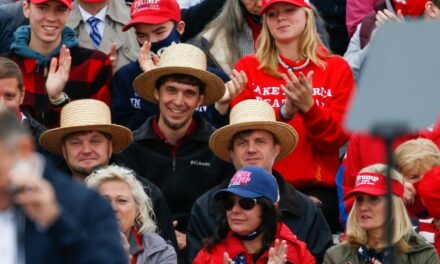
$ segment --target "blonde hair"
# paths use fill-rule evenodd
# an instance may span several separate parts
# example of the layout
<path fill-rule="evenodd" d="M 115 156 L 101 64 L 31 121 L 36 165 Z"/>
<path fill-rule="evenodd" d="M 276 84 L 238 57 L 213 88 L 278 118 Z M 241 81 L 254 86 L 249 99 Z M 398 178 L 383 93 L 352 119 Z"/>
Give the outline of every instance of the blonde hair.
<path fill-rule="evenodd" d="M 309 8 L 301 7 L 305 12 L 306 16 L 306 25 L 299 44 L 299 56 L 303 58 L 308 58 L 315 64 L 325 69 L 325 63 L 322 58 L 330 56 L 325 50 L 319 47 L 323 46 L 320 36 L 317 31 L 315 19 L 315 11 Z M 263 15 L 262 29 L 257 41 L 257 45 L 256 56 L 260 64 L 260 69 L 264 70 L 269 74 L 276 77 L 281 76 L 278 72 L 278 60 L 279 52 L 276 46 L 275 40 L 271 34 L 267 24 L 267 15 L 265 12 Z"/>
<path fill-rule="evenodd" d="M 412 225 L 404 204 L 401 198 L 393 194 L 392 197 L 392 209 L 391 225 L 393 228 L 393 236 L 391 240 L 392 245 L 395 245 L 400 252 L 405 253 L 409 251 L 410 247 L 408 243 L 409 238 L 412 231 Z M 358 245 L 365 245 L 368 240 L 368 236 L 365 230 L 361 228 L 357 220 L 357 216 L 355 208 L 357 202 L 355 201 L 348 217 L 346 233 L 347 233 L 347 243 Z M 379 164 L 374 164 L 363 169 L 359 172 L 370 172 L 379 173 L 385 175 L 388 167 L 387 165 Z M 391 178 L 398 181 L 403 184 L 403 178 L 401 174 L 395 170 L 391 168 Z M 374 249 L 379 251 L 385 249 L 386 245 L 385 237 L 382 242 Z"/>
<path fill-rule="evenodd" d="M 408 177 L 411 172 L 415 170 L 422 174 L 426 172 L 431 168 L 435 166 L 440 165 L 440 151 L 438 147 L 431 140 L 423 138 L 409 140 L 400 145 L 394 152 L 394 156 L 397 170 L 405 177 Z"/>
<path fill-rule="evenodd" d="M 138 212 L 135 219 L 135 225 L 138 229 L 138 233 L 142 234 L 148 232 L 155 232 L 157 228 L 154 218 L 155 220 L 151 198 L 145 193 L 144 188 L 141 182 L 137 180 L 134 171 L 127 168 L 115 165 L 110 165 L 96 170 L 89 175 L 85 180 L 86 185 L 97 190 L 102 183 L 114 181 L 124 182 L 128 184 L 132 193 L 135 202 L 137 206 Z"/>

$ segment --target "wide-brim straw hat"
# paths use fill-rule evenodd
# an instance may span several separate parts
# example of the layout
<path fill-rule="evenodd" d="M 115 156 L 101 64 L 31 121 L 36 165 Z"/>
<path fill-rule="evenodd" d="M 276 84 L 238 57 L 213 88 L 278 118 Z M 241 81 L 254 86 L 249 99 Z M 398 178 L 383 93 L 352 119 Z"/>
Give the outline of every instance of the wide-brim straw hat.
<path fill-rule="evenodd" d="M 207 71 L 207 58 L 203 51 L 194 45 L 180 43 L 169 46 L 163 51 L 158 64 L 159 67 L 143 73 L 136 78 L 133 83 L 134 91 L 147 101 L 157 104 L 159 102 L 155 99 L 154 94 L 155 86 L 158 79 L 163 76 L 173 74 L 184 74 L 192 76 L 200 80 L 205 84 L 204 99 L 202 105 L 211 105 L 223 97 L 225 90 L 225 86 L 223 80 L 214 74 Z"/>
<path fill-rule="evenodd" d="M 59 155 L 62 155 L 62 143 L 64 137 L 70 133 L 82 131 L 100 131 L 111 135 L 112 137 L 113 152 L 117 153 L 125 149 L 133 140 L 132 132 L 127 128 L 123 126 L 117 125 L 111 123 L 111 116 L 109 107 L 104 103 L 100 101 L 92 99 L 83 99 L 81 100 L 76 100 L 63 107 L 60 118 L 60 127 L 48 130 L 41 135 L 39 139 L 41 145 L 48 150 Z"/>
<path fill-rule="evenodd" d="M 276 121 L 275 113 L 272 107 L 267 102 L 251 99 L 249 100 L 244 100 L 233 107 L 230 113 L 230 124 L 216 130 L 210 137 L 209 146 L 216 156 L 226 161 L 231 161 L 228 148 L 231 139 L 236 133 L 247 130 L 264 130 L 270 132 L 276 137 L 279 142 L 280 148 L 280 152 L 276 159 L 277 161 L 282 159 L 291 153 L 298 143 L 298 135 L 295 129 L 291 126 L 282 122 Z"/>

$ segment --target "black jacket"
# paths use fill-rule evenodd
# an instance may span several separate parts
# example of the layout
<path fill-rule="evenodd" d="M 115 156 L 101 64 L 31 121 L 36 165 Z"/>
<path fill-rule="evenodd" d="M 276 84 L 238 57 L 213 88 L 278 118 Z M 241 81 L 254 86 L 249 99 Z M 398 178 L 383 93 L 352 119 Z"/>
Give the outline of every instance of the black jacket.
<path fill-rule="evenodd" d="M 193 134 L 185 138 L 178 149 L 173 151 L 173 147 L 158 138 L 154 132 L 152 127 L 155 117 L 151 117 L 138 129 L 133 132 L 134 142 L 123 152 L 118 156 L 123 160 L 125 165 L 133 169 L 141 176 L 152 182 L 160 188 L 166 199 L 173 219 L 178 221 L 177 229 L 182 232 L 186 232 L 187 221 L 192 207 L 197 198 L 211 188 L 220 183 L 223 179 L 231 177 L 234 171 L 232 165 L 217 158 L 211 151 L 208 146 L 209 138 L 214 129 L 204 118 L 194 114 L 193 117 L 196 122 L 196 128 Z"/>
<path fill-rule="evenodd" d="M 274 171 L 273 173 L 279 186 L 280 194 L 279 210 L 281 211 L 283 217 L 283 221 L 298 238 L 300 240 L 305 242 L 318 263 L 321 263 L 325 252 L 332 244 L 332 235 L 329 227 L 321 211 L 317 205 L 305 195 L 295 189 L 278 173 Z M 216 191 L 228 187 L 229 178 L 217 186 L 210 190 L 198 199 L 192 208 L 187 230 L 187 257 L 186 262 L 190 264 L 202 247 L 202 240 L 215 234 L 218 219 L 221 214 L 220 204 L 214 201 L 213 196 Z"/>

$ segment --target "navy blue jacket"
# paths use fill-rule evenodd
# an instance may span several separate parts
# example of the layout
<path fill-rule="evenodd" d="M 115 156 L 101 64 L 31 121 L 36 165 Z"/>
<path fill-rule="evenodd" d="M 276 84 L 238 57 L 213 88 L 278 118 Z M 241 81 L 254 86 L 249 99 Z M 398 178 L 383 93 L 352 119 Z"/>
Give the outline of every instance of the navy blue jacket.
<path fill-rule="evenodd" d="M 41 231 L 30 219 L 24 218 L 24 227 L 19 225 L 19 248 L 24 244 L 26 263 L 38 264 L 73 263 L 77 264 L 96 263 L 128 263 L 128 256 L 123 248 L 118 224 L 110 204 L 94 191 L 82 186 L 47 164 L 42 175 L 51 183 L 54 188 L 58 202 L 61 208 L 61 215 L 47 231 Z"/>

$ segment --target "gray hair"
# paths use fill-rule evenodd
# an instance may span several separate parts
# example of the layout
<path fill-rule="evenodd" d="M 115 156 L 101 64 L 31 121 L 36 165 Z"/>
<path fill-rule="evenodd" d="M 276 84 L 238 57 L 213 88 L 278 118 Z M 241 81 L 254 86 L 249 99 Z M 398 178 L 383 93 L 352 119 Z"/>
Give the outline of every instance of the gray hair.
<path fill-rule="evenodd" d="M 18 139 L 25 135 L 29 136 L 30 134 L 29 130 L 24 126 L 20 122 L 17 117 L 16 114 L 4 106 L 0 105 L 0 141 L 8 152 L 14 152 L 17 148 Z"/>
<path fill-rule="evenodd" d="M 127 168 L 116 165 L 110 165 L 98 169 L 91 173 L 85 180 L 86 185 L 93 188 L 98 189 L 101 184 L 105 182 L 116 181 L 124 182 L 129 185 L 136 204 L 138 208 L 138 212 L 135 221 L 137 227 L 140 234 L 148 232 L 155 232 L 157 228 L 154 215 L 152 201 L 150 197 L 145 192 L 142 183 L 136 179 L 135 172 Z"/>

